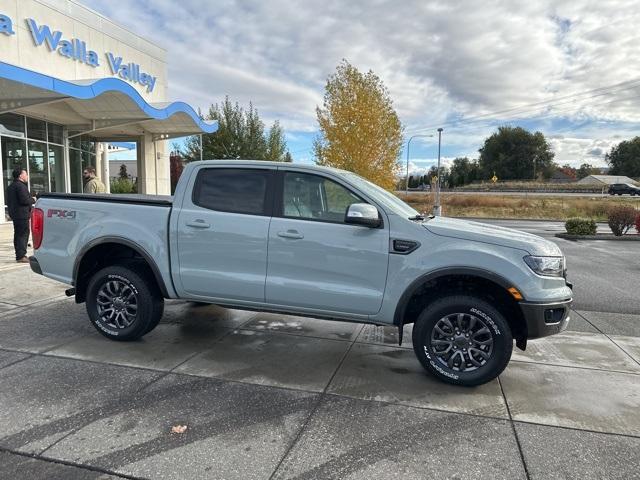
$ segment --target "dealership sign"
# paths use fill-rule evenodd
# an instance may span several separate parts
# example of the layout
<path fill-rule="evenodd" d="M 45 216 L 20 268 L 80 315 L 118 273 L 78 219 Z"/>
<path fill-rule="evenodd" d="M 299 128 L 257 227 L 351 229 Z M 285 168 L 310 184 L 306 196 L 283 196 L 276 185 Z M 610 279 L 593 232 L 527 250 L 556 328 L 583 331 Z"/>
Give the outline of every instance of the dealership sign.
<path fill-rule="evenodd" d="M 53 30 L 47 25 L 39 25 L 35 20 L 28 18 L 26 22 L 36 47 L 45 46 L 51 52 L 55 52 L 64 57 L 94 67 L 100 66 L 98 53 L 88 48 L 86 42 L 77 38 L 67 38 L 61 31 Z M 132 62 L 125 62 L 122 57 L 106 51 L 105 56 L 112 74 L 132 83 L 137 83 L 146 88 L 149 93 L 153 91 L 157 78 L 147 73 L 142 72 L 140 65 Z M 0 34 L 15 35 L 12 18 L 0 13 Z"/>

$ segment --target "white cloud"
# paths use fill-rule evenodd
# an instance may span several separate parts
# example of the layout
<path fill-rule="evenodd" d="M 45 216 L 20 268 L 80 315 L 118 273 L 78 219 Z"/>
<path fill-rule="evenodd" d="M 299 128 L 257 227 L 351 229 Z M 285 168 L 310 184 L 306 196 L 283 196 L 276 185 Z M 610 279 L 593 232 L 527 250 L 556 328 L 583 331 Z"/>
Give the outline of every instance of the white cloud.
<path fill-rule="evenodd" d="M 448 121 L 555 99 L 557 106 L 506 112 L 491 119 L 506 122 L 522 117 L 563 118 L 580 123 L 582 131 L 563 132 L 574 140 L 556 139 L 552 143 L 558 157 L 573 162 L 583 154 L 600 160 L 623 121 L 640 123 L 640 51 L 637 47 L 637 27 L 640 14 L 636 0 L 612 0 L 605 2 L 542 0 L 494 0 L 480 3 L 470 0 L 455 2 L 378 0 L 374 2 L 329 0 L 301 2 L 274 0 L 268 2 L 223 0 L 218 2 L 203 0 L 144 0 L 124 3 L 99 0 L 83 2 L 168 49 L 170 96 L 205 109 L 228 95 L 246 106 L 250 100 L 267 122 L 279 119 L 286 130 L 306 132 L 316 129 L 315 108 L 321 104 L 325 81 L 343 57 L 362 70 L 372 69 L 388 87 L 407 133 Z M 460 152 L 475 157 L 484 138 L 494 129 L 484 121 L 445 128 L 446 141 L 459 147 Z M 566 99 L 562 97 L 634 79 L 639 82 L 619 88 Z M 609 122 L 605 136 L 592 127 L 599 121 Z M 574 141 L 577 136 L 588 136 L 590 144 L 585 143 Z M 557 133 L 553 127 L 542 131 L 549 136 Z"/>

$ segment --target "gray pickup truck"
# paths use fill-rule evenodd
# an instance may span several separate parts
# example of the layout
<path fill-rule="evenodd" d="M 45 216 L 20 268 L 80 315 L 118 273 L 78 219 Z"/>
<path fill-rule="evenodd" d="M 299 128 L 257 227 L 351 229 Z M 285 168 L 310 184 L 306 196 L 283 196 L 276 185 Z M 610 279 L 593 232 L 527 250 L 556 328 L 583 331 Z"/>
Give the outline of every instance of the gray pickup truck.
<path fill-rule="evenodd" d="M 163 315 L 164 299 L 183 299 L 235 308 L 398 327 L 401 343 L 404 324 L 413 324 L 413 349 L 427 371 L 449 383 L 474 386 L 495 379 L 509 363 L 514 343 L 523 350 L 528 340 L 561 332 L 567 326 L 572 298 L 571 286 L 566 280 L 565 259 L 557 245 L 534 235 L 479 223 L 439 217 L 427 219 L 396 197 L 353 173 L 315 166 L 251 161 L 207 161 L 190 163 L 183 172 L 174 197 L 62 194 L 43 194 L 36 203 L 32 221 L 35 254 L 30 260 L 33 271 L 72 286 L 66 293 L 85 303 L 90 321 L 102 335 L 114 340 L 134 340 L 153 330 Z"/>

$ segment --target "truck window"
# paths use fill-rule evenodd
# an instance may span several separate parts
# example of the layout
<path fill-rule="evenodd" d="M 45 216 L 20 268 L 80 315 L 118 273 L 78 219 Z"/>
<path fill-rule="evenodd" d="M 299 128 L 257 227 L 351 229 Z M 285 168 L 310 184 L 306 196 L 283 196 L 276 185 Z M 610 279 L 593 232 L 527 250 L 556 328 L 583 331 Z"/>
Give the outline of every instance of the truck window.
<path fill-rule="evenodd" d="M 224 212 L 258 215 L 268 215 L 267 208 L 267 200 L 269 180 L 271 174 L 271 170 L 255 169 L 235 169 L 209 168 L 200 170 L 195 183 L 192 200 L 194 204 L 207 209 Z"/>
<path fill-rule="evenodd" d="M 284 177 L 283 200 L 283 216 L 288 217 L 299 218 L 337 223 L 343 223 L 345 214 L 349 204 L 365 202 L 363 200 L 338 183 L 321 176 L 292 172 L 286 172 Z"/>

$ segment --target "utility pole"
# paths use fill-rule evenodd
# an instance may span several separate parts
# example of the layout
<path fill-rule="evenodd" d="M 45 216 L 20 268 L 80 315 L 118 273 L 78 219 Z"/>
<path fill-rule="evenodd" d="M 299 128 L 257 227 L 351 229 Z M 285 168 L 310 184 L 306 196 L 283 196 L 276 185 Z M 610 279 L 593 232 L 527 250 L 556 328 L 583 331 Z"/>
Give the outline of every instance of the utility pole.
<path fill-rule="evenodd" d="M 438 153 L 437 174 L 436 191 L 435 204 L 433 210 L 433 216 L 440 216 L 441 214 L 440 196 L 441 174 L 440 167 L 441 169 L 441 137 L 443 128 L 438 128 Z"/>

